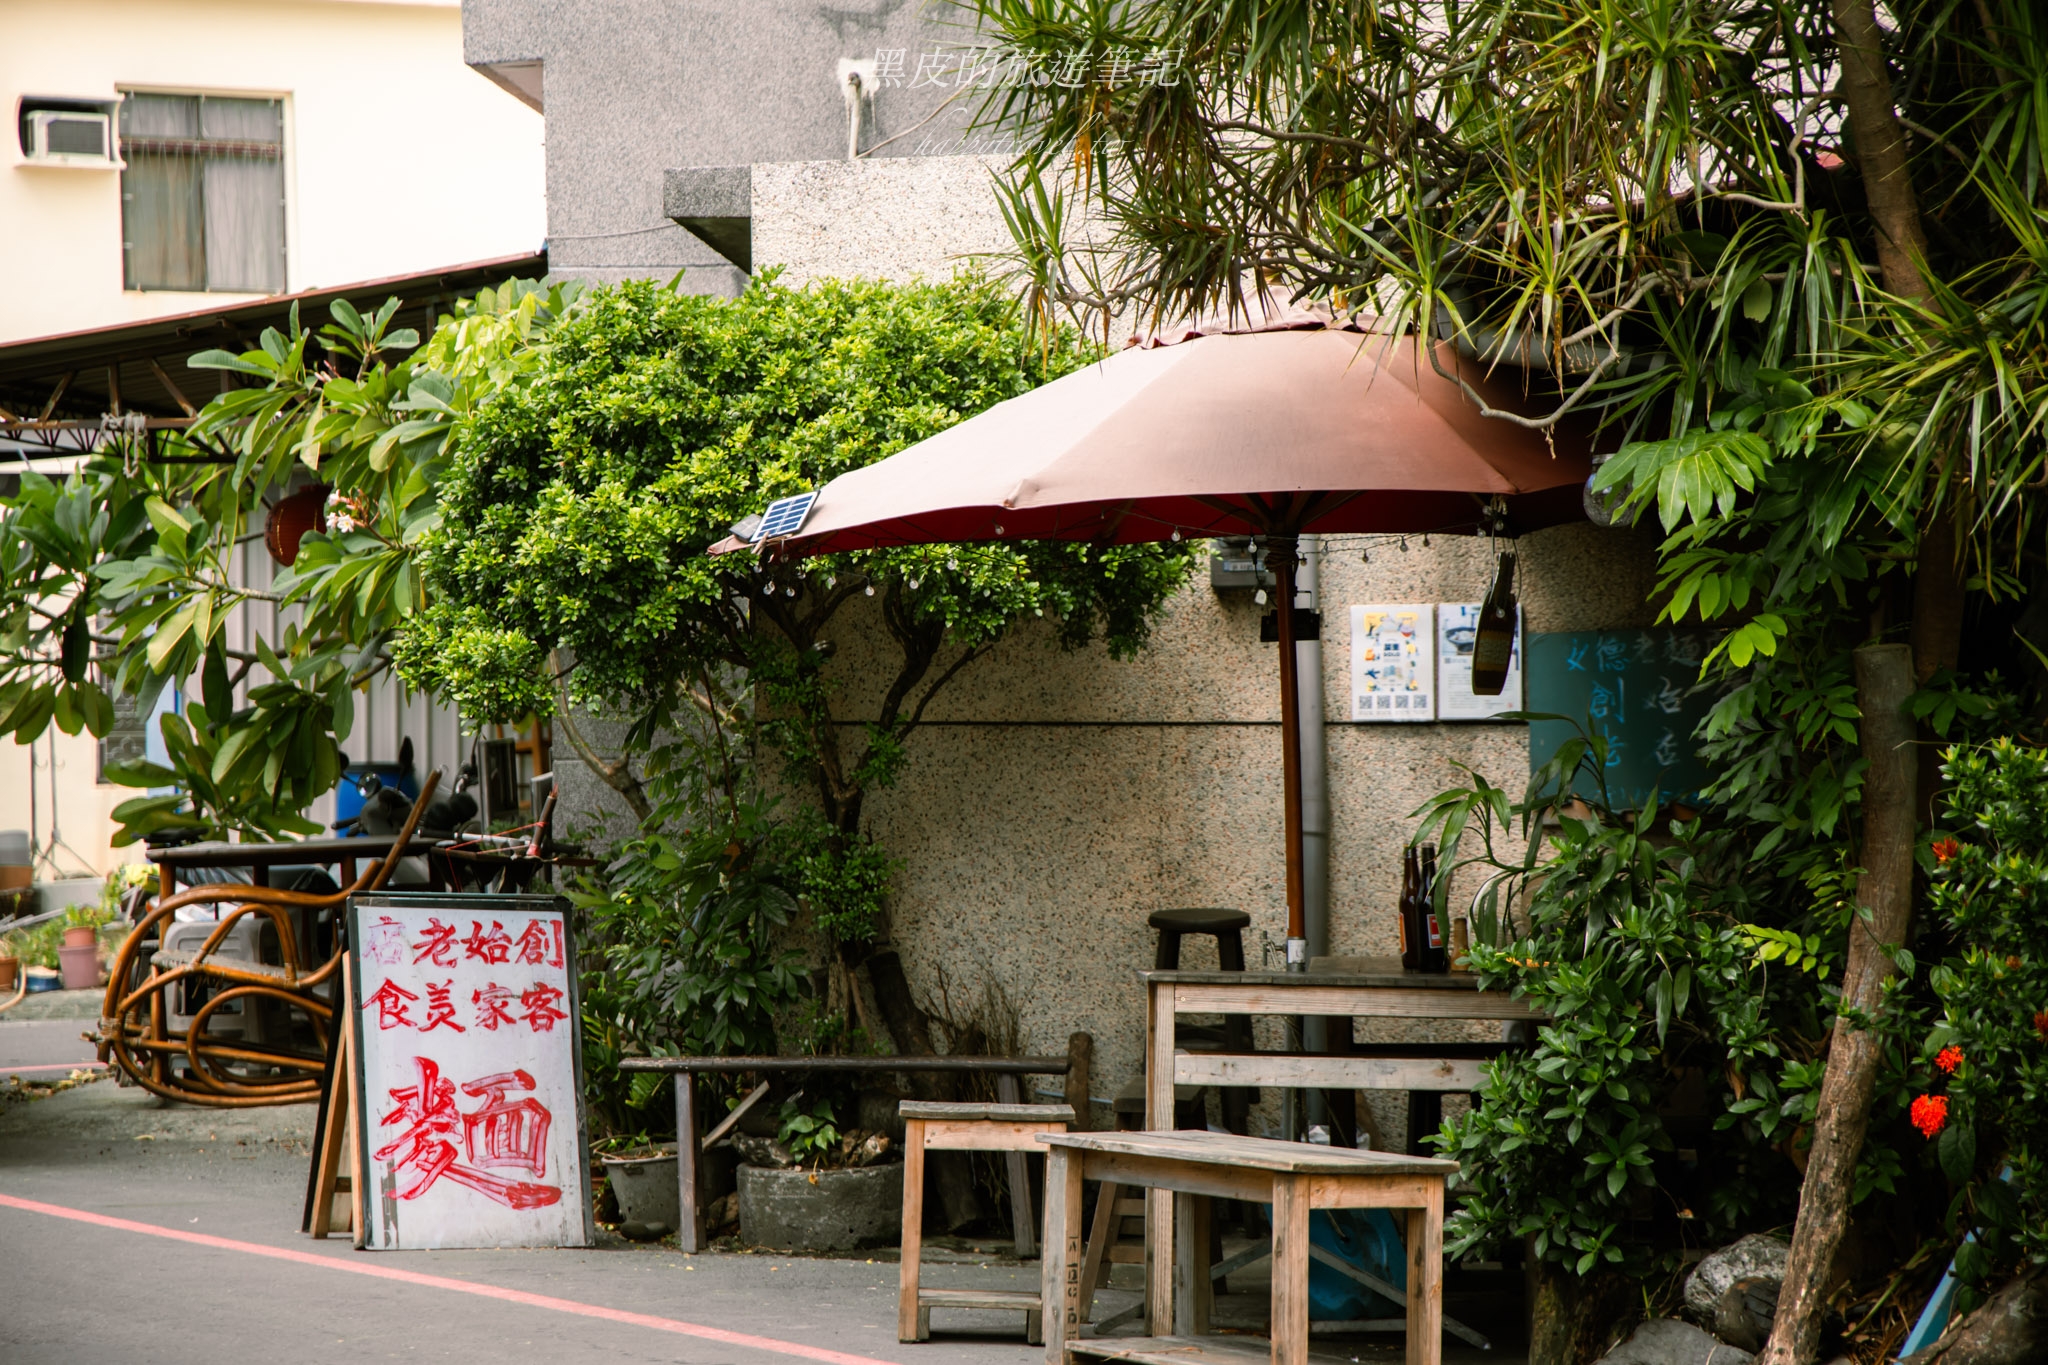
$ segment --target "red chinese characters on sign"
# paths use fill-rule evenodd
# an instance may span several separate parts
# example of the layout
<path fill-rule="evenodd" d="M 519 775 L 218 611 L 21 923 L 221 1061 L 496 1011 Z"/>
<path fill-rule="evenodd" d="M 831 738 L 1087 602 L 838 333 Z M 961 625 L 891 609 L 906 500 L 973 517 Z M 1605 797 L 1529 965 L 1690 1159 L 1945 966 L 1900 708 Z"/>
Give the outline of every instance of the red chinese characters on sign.
<path fill-rule="evenodd" d="M 456 1106 L 456 1085 L 445 1078 L 432 1058 L 415 1057 L 417 1084 L 388 1091 L 398 1106 L 380 1120 L 380 1126 L 404 1125 L 402 1133 L 372 1154 L 377 1161 L 392 1160 L 392 1173 L 410 1178 L 396 1197 L 410 1201 L 429 1191 L 443 1176 L 511 1209 L 534 1209 L 558 1203 L 562 1194 L 558 1187 L 490 1175 L 476 1167 L 525 1169 L 537 1179 L 545 1179 L 545 1146 L 552 1113 L 531 1095 L 508 1100 L 508 1092 L 534 1090 L 536 1082 L 524 1069 L 494 1074 L 463 1084 L 461 1093 L 484 1102 L 466 1114 Z M 469 1165 L 461 1164 L 452 1138 L 460 1128 Z"/>
<path fill-rule="evenodd" d="M 563 992 L 543 983 L 537 983 L 521 996 L 521 1006 L 526 1011 L 525 1018 L 535 1032 L 551 1032 L 555 1023 L 566 1019 L 568 1015 L 555 1007 L 563 998 Z"/>
<path fill-rule="evenodd" d="M 459 927 L 440 923 L 438 917 L 432 917 L 422 931 L 423 938 L 412 945 L 414 963 L 428 962 L 441 967 L 455 967 L 453 952 Z"/>
<path fill-rule="evenodd" d="M 455 1005 L 451 997 L 453 979 L 438 983 L 426 982 L 428 1019 L 418 1030 L 423 1033 L 444 1026 L 458 1032 L 466 1032 L 465 1027 L 455 1021 Z"/>
<path fill-rule="evenodd" d="M 417 1003 L 419 996 L 386 979 L 372 995 L 365 1000 L 363 1007 L 365 1013 L 373 1004 L 379 1011 L 379 1031 L 396 1027 L 417 1028 L 418 1026 L 409 1015 L 406 1008 L 408 1002 Z"/>
<path fill-rule="evenodd" d="M 560 968 L 565 965 L 562 924 L 558 921 L 544 923 L 538 920 L 529 921 L 516 943 L 516 960 L 522 964 Z"/>
<path fill-rule="evenodd" d="M 495 965 L 509 963 L 513 942 L 500 923 L 494 921 L 487 932 L 480 922 L 472 921 L 472 932 L 463 942 L 465 960 L 476 960 Z"/>
<path fill-rule="evenodd" d="M 502 1026 L 515 1027 L 517 1022 L 507 1009 L 514 997 L 511 990 L 492 981 L 481 989 L 472 992 L 472 1002 L 475 1007 L 477 1025 L 488 1031 L 494 1031 Z"/>

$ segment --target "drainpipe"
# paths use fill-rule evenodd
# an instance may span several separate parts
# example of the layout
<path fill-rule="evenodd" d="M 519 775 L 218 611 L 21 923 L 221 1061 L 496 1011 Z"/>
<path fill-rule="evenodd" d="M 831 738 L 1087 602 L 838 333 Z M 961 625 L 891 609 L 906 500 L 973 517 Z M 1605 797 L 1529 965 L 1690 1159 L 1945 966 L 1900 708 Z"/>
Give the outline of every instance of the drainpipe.
<path fill-rule="evenodd" d="M 1321 638 L 1296 641 L 1296 671 L 1300 721 L 1300 764 L 1302 795 L 1304 928 L 1310 960 L 1329 953 L 1329 846 L 1331 825 L 1326 766 L 1323 652 Z M 1300 539 L 1301 566 L 1296 580 L 1296 605 L 1320 611 L 1320 538 L 1306 535 Z M 1304 1050 L 1316 1054 L 1328 1050 L 1328 1019 L 1310 1015 L 1299 1020 Z M 1307 1123 L 1324 1125 L 1328 1121 L 1323 1091 L 1307 1091 Z"/>

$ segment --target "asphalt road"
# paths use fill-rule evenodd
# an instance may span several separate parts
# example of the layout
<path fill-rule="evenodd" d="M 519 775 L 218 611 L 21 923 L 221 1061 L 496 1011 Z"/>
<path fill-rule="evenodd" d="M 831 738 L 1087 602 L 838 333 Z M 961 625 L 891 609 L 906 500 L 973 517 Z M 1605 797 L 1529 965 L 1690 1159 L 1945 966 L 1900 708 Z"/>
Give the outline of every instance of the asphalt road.
<path fill-rule="evenodd" d="M 760 1365 L 806 1359 L 846 1365 L 878 1360 L 913 1365 L 1027 1365 L 1044 1357 L 1022 1341 L 1021 1316 L 953 1314 L 967 1334 L 909 1347 L 895 1341 L 895 1263 L 719 1253 L 692 1257 L 617 1241 L 593 1250 L 360 1253 L 343 1241 L 315 1242 L 297 1233 L 313 1118 L 311 1106 L 236 1112 L 160 1106 L 145 1094 L 103 1080 L 45 1098 L 0 1100 L 0 1359 L 11 1365 L 146 1362 L 150 1365 L 216 1365 L 234 1359 L 352 1362 L 383 1360 L 690 1362 L 694 1365 Z M 1036 1264 L 928 1266 L 928 1284 L 1017 1289 L 1036 1282 Z M 212 1245 L 174 1239 L 183 1233 L 220 1240 Z"/>
<path fill-rule="evenodd" d="M 371 1360 L 687 1362 L 691 1365 L 767 1365 L 805 1360 L 835 1365 L 1037 1365 L 1044 1353 L 1023 1343 L 1021 1315 L 936 1311 L 931 1343 L 896 1342 L 894 1249 L 866 1261 L 719 1252 L 688 1256 L 607 1236 L 597 1249 L 360 1253 L 344 1239 L 315 1242 L 298 1233 L 315 1111 L 309 1106 L 233 1111 L 171 1106 L 105 1078 L 44 1097 L 0 1078 L 0 1361 L 10 1365 L 218 1365 L 223 1361 L 361 1362 Z M 48 1083 L 67 1073 L 21 1070 L 89 1057 L 80 1019 L 0 1020 L 0 1073 Z M 927 1253 L 924 1282 L 937 1288 L 1036 1289 L 1038 1264 Z M 1449 1307 L 1496 1336 L 1502 1348 L 1484 1354 L 1447 1338 L 1445 1365 L 1521 1365 L 1511 1305 L 1452 1301 Z M 1231 1275 L 1232 1296 L 1216 1305 L 1219 1325 L 1261 1323 L 1268 1288 L 1258 1267 Z M 1405 1356 L 1399 1334 L 1317 1342 L 1318 1355 L 1361 1365 L 1393 1365 Z M 1136 1300 L 1134 1294 L 1104 1292 L 1098 1317 Z"/>

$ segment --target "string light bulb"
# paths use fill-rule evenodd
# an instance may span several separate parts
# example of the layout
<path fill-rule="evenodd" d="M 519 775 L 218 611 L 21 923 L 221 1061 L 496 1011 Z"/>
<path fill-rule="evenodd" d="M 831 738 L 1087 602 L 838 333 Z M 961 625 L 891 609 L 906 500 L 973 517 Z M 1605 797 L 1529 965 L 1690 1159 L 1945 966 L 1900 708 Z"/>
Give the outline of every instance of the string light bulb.
<path fill-rule="evenodd" d="M 1255 592 L 1254 596 L 1255 604 L 1264 605 L 1268 602 L 1268 597 L 1265 589 L 1261 588 Z"/>
<path fill-rule="evenodd" d="M 875 595 L 876 591 L 875 587 L 871 584 L 865 588 L 865 595 L 871 597 Z"/>
<path fill-rule="evenodd" d="M 1182 535 L 1179 529 L 1175 528 L 1171 534 L 1171 541 L 1178 544 L 1182 539 Z"/>

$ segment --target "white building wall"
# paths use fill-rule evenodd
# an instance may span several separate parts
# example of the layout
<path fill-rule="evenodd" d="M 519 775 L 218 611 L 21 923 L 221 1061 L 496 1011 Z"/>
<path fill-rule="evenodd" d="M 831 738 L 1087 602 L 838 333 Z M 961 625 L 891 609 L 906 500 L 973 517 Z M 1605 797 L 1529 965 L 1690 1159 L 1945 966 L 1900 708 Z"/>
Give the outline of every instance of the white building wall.
<path fill-rule="evenodd" d="M 282 97 L 285 102 L 289 290 L 340 284 L 536 250 L 546 233 L 542 117 L 464 66 L 458 0 L 368 3 L 363 0 L 0 0 L 0 309 L 0 342 L 108 325 L 247 299 L 247 294 L 124 291 L 119 171 L 25 165 L 14 126 L 24 96 L 114 101 L 123 90 Z"/>

